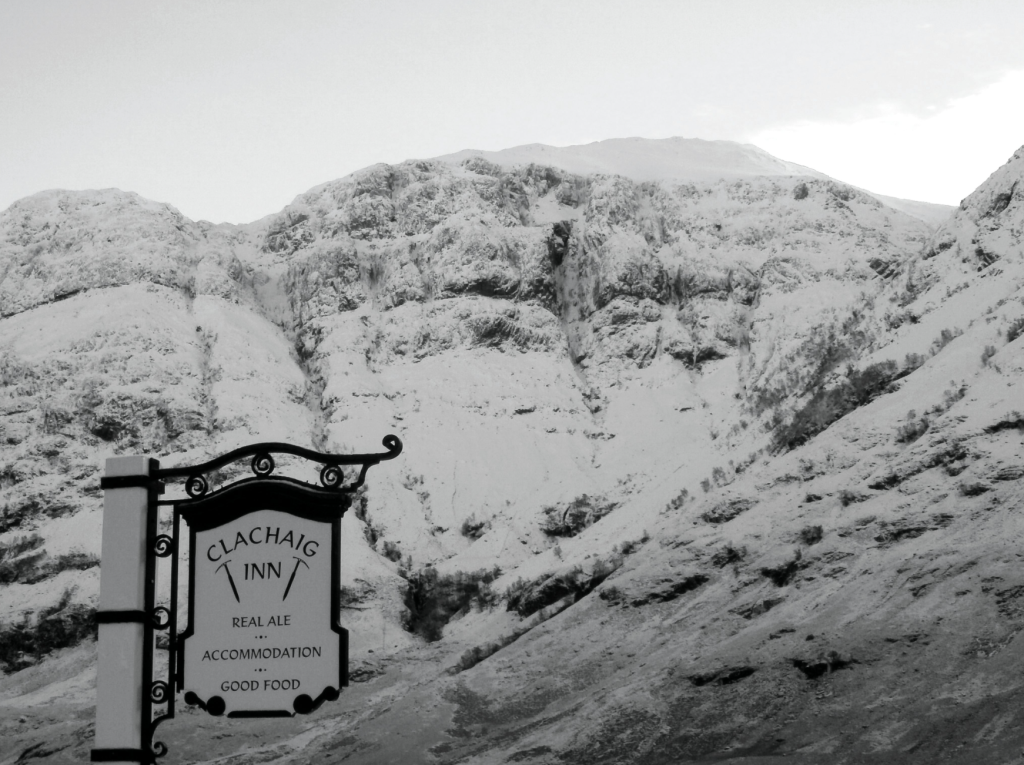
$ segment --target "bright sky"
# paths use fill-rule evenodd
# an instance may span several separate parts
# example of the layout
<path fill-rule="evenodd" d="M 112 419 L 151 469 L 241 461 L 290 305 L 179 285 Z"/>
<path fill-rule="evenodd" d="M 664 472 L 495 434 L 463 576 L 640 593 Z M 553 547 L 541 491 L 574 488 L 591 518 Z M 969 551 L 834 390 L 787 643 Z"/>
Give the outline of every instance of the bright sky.
<path fill-rule="evenodd" d="M 304 190 L 376 162 L 432 157 L 468 148 L 495 150 L 533 142 L 562 146 L 618 137 L 692 137 L 753 142 L 771 153 L 879 193 L 956 205 L 1024 143 L 1024 6 L 1020 0 L 606 0 L 173 0 L 1 0 L 0 13 L 0 207 L 45 188 L 120 188 L 173 204 L 190 218 L 243 223 L 275 212 Z"/>

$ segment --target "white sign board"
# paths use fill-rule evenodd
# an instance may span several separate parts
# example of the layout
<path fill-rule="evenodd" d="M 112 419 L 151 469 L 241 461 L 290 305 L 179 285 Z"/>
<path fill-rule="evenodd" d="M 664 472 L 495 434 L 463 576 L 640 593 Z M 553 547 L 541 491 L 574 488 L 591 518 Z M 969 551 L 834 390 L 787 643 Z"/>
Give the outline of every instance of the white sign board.
<path fill-rule="evenodd" d="M 231 717 L 306 712 L 313 701 L 338 697 L 344 660 L 344 630 L 335 629 L 332 590 L 337 584 L 332 567 L 334 526 L 330 521 L 311 520 L 278 510 L 267 509 L 250 512 L 214 528 L 195 531 L 191 548 L 190 626 L 183 643 L 183 688 L 203 701 L 215 715 L 226 711 Z"/>

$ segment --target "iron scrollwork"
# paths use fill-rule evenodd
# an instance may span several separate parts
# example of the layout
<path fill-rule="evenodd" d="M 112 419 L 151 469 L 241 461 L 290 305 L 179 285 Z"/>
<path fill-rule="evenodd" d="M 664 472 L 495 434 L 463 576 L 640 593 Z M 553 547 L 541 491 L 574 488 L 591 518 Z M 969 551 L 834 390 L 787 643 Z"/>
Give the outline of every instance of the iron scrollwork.
<path fill-rule="evenodd" d="M 169 686 L 167 682 L 158 679 L 151 684 L 150 697 L 151 701 L 156 704 L 163 704 L 168 701 L 169 691 Z"/>
<path fill-rule="evenodd" d="M 153 628 L 160 631 L 166 630 L 170 627 L 171 615 L 169 609 L 163 606 L 157 606 L 152 611 L 151 616 L 151 620 Z"/>
<path fill-rule="evenodd" d="M 395 458 L 402 452 L 403 446 L 399 437 L 390 434 L 381 441 L 387 451 L 383 453 L 357 454 L 335 454 L 323 453 L 284 443 L 272 442 L 256 444 L 238 449 L 199 465 L 159 470 L 158 478 L 185 476 L 185 491 L 190 499 L 201 499 L 211 491 L 207 475 L 218 468 L 246 457 L 251 457 L 250 466 L 256 478 L 266 478 L 274 472 L 277 466 L 271 453 L 288 454 L 321 463 L 320 482 L 324 488 L 349 493 L 363 485 L 368 469 L 382 461 Z M 342 470 L 343 465 L 359 466 L 360 470 L 354 479 L 345 485 L 346 473 Z"/>
<path fill-rule="evenodd" d="M 320 470 L 320 480 L 322 485 L 326 488 L 338 488 L 343 484 L 344 478 L 344 474 L 339 465 L 333 464 L 327 464 Z"/>
<path fill-rule="evenodd" d="M 270 475 L 275 468 L 275 463 L 269 452 L 258 452 L 253 458 L 251 464 L 251 468 L 254 474 L 259 477 L 265 477 Z"/>
<path fill-rule="evenodd" d="M 208 484 L 204 476 L 200 474 L 189 475 L 186 481 L 185 490 L 188 495 L 193 498 L 198 498 L 204 496 L 208 490 Z"/>
<path fill-rule="evenodd" d="M 158 557 L 167 557 L 171 554 L 173 547 L 173 538 L 166 534 L 159 534 L 156 539 L 153 546 L 154 554 Z"/>

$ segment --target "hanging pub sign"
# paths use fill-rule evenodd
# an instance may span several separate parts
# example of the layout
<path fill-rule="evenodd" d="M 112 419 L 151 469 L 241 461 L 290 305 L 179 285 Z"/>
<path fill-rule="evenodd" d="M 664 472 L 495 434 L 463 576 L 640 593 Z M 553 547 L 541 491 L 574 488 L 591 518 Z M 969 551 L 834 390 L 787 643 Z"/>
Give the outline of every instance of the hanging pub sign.
<path fill-rule="evenodd" d="M 210 713 L 234 716 L 268 716 L 310 712 L 324 701 L 337 699 L 341 688 L 347 685 L 347 631 L 335 622 L 339 611 L 339 545 L 341 516 L 336 495 L 267 478 L 258 484 L 243 484 L 190 507 L 181 514 L 190 528 L 189 627 L 182 637 L 181 658 L 186 701 L 204 706 Z"/>
<path fill-rule="evenodd" d="M 96 745 L 89 756 L 92 761 L 154 763 L 169 750 L 153 737 L 158 724 L 175 716 L 175 693 L 184 692 L 184 701 L 219 717 L 276 717 L 310 713 L 326 701 L 336 700 L 348 681 L 348 633 L 340 624 L 340 523 L 355 491 L 364 485 L 368 468 L 400 455 L 402 442 L 391 434 L 382 440 L 387 451 L 367 454 L 327 454 L 284 443 L 263 443 L 240 448 L 201 464 L 160 469 L 159 461 L 141 456 L 110 458 L 101 486 L 105 492 L 98 651 Z M 320 463 L 319 486 L 276 473 L 273 452 Z M 188 532 L 187 627 L 178 633 L 179 552 L 184 540 L 182 522 Z M 212 489 L 208 478 L 230 463 L 249 458 L 253 475 Z M 166 680 L 154 679 L 155 632 L 166 631 L 169 654 Z M 170 559 L 170 602 L 156 605 L 156 561 Z M 173 478 L 183 479 L 183 496 L 159 499 Z M 141 726 L 125 722 L 141 714 Z M 358 468 L 346 477 L 344 467 Z"/>

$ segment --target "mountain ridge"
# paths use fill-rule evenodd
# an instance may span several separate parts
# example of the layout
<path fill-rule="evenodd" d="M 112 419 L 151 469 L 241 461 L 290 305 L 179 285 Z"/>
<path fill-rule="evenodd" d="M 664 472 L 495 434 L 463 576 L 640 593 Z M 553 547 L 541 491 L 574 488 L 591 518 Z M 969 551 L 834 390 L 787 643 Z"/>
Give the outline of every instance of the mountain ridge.
<path fill-rule="evenodd" d="M 808 167 L 776 158 L 755 145 L 721 140 L 714 141 L 676 137 L 657 139 L 633 138 L 599 140 L 588 144 L 558 147 L 537 143 L 523 145 L 495 151 L 470 149 L 426 159 L 406 161 L 440 161 L 457 166 L 473 157 L 479 157 L 503 167 L 533 164 L 555 166 L 572 173 L 621 175 L 635 181 L 651 181 L 670 180 L 703 182 L 765 175 L 788 176 L 802 175 L 820 179 L 831 179 L 827 175 Z M 925 221 L 931 225 L 938 225 L 953 211 L 953 206 L 897 198 L 862 189 L 887 205 Z M 278 213 L 270 213 L 248 223 L 232 224 L 224 223 L 214 224 L 201 219 L 196 222 L 219 226 L 255 227 Z M 313 193 L 328 184 L 318 184 L 303 194 Z M 342 177 L 346 178 L 370 169 L 362 168 Z M 49 189 L 38 194 L 59 193 L 62 189 Z M 93 190 L 103 194 L 115 189 Z"/>
<path fill-rule="evenodd" d="M 581 175 L 607 174 L 624 176 L 637 181 L 673 180 L 688 181 L 708 181 L 751 176 L 792 176 L 803 175 L 823 179 L 827 177 L 808 167 L 778 159 L 753 144 L 676 137 L 661 139 L 633 138 L 610 139 L 579 145 L 556 147 L 538 143 L 523 145 L 497 151 L 465 150 L 433 159 L 457 165 L 473 157 L 480 157 L 504 167 L 526 164 L 553 166 Z"/>

